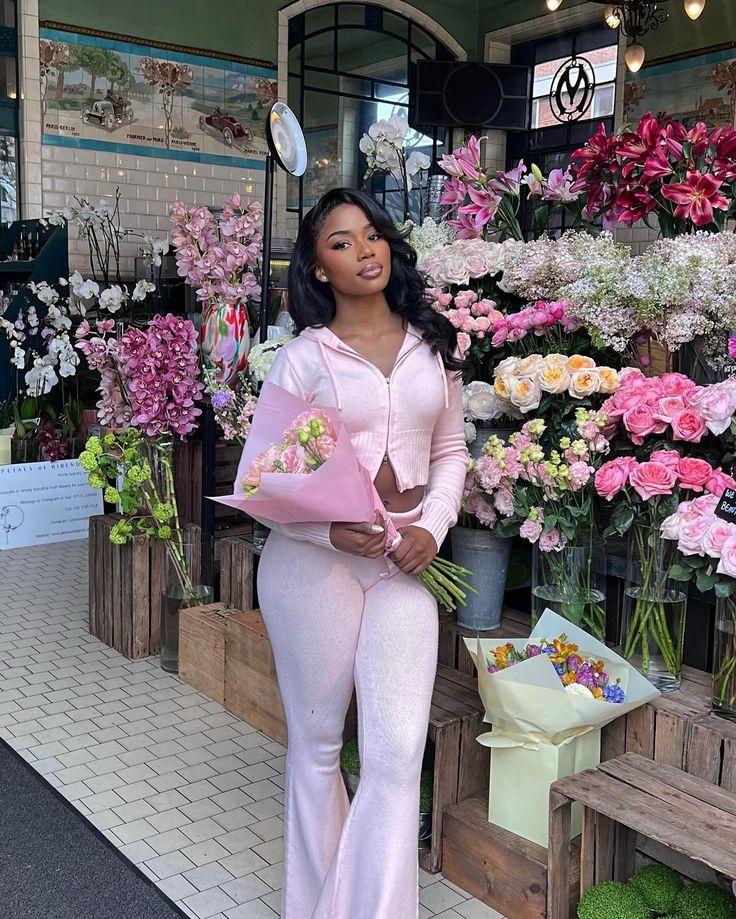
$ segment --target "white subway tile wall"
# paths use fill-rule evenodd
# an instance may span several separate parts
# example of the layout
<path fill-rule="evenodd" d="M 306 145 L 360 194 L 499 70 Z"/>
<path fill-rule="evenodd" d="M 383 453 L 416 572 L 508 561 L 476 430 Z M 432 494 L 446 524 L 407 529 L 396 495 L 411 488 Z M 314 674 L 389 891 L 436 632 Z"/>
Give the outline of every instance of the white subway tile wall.
<path fill-rule="evenodd" d="M 113 199 L 117 185 L 121 193 L 121 222 L 125 229 L 163 237 L 170 229 L 169 209 L 178 198 L 188 205 L 201 204 L 211 207 L 220 207 L 226 198 L 238 191 L 245 198 L 263 200 L 264 170 L 209 165 L 149 157 L 76 149 L 43 144 L 42 180 L 44 213 L 63 208 L 74 195 L 88 198 L 93 204 L 102 198 Z M 86 242 L 78 237 L 74 228 L 70 226 L 70 269 L 84 271 L 88 264 Z M 121 250 L 121 270 L 124 276 L 132 277 L 134 273 L 133 261 L 138 251 L 138 239 L 133 237 L 124 241 Z"/>

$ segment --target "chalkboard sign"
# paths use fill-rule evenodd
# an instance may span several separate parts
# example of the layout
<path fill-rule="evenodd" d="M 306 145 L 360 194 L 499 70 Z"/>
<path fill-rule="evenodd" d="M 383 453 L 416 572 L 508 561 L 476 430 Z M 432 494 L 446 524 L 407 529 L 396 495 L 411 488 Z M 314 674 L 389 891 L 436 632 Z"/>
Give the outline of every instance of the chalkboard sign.
<path fill-rule="evenodd" d="M 726 488 L 718 503 L 715 512 L 716 516 L 730 523 L 736 524 L 736 489 Z"/>

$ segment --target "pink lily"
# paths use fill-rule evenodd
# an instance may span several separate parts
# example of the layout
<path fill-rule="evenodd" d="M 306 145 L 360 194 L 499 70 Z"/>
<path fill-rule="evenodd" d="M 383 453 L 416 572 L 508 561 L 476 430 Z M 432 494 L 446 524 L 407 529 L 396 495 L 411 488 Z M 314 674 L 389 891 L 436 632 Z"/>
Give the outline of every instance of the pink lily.
<path fill-rule="evenodd" d="M 663 196 L 677 205 L 673 216 L 679 219 L 691 219 L 696 226 L 705 226 L 713 222 L 713 209 L 728 210 L 729 206 L 728 198 L 718 192 L 723 183 L 713 175 L 708 174 L 704 175 L 697 171 L 692 170 L 687 172 L 685 182 L 669 184 L 662 187 Z"/>

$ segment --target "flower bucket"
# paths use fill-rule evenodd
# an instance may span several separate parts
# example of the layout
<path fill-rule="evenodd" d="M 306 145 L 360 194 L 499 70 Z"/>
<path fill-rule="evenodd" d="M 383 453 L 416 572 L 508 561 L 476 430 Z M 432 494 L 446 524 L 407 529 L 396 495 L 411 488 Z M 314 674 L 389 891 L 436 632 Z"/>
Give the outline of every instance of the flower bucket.
<path fill-rule="evenodd" d="M 501 623 L 504 596 L 512 543 L 510 539 L 496 537 L 487 529 L 473 529 L 457 526 L 451 530 L 453 561 L 473 572 L 473 585 L 478 594 L 468 593 L 465 606 L 459 605 L 457 611 L 457 622 L 462 627 L 478 631 L 490 631 L 498 629 Z"/>

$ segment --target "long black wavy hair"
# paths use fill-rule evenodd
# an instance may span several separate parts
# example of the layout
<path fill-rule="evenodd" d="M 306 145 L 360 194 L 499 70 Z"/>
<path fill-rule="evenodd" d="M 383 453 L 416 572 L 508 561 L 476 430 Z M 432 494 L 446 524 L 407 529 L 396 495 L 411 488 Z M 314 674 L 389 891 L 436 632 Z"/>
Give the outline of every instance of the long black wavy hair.
<path fill-rule="evenodd" d="M 330 285 L 318 281 L 315 275 L 317 237 L 328 215 L 340 205 L 355 205 L 361 209 L 374 229 L 388 242 L 391 252 L 391 274 L 385 293 L 391 311 L 401 316 L 420 330 L 423 339 L 434 353 L 439 353 L 446 368 L 461 373 L 465 381 L 472 379 L 472 366 L 469 361 L 455 356 L 457 332 L 447 318 L 436 312 L 427 297 L 425 284 L 416 267 L 417 257 L 415 251 L 395 226 L 389 213 L 370 195 L 365 192 L 344 188 L 328 191 L 304 218 L 300 226 L 289 270 L 288 283 L 288 309 L 299 333 L 307 327 L 327 326 L 336 316 L 336 304 Z"/>

